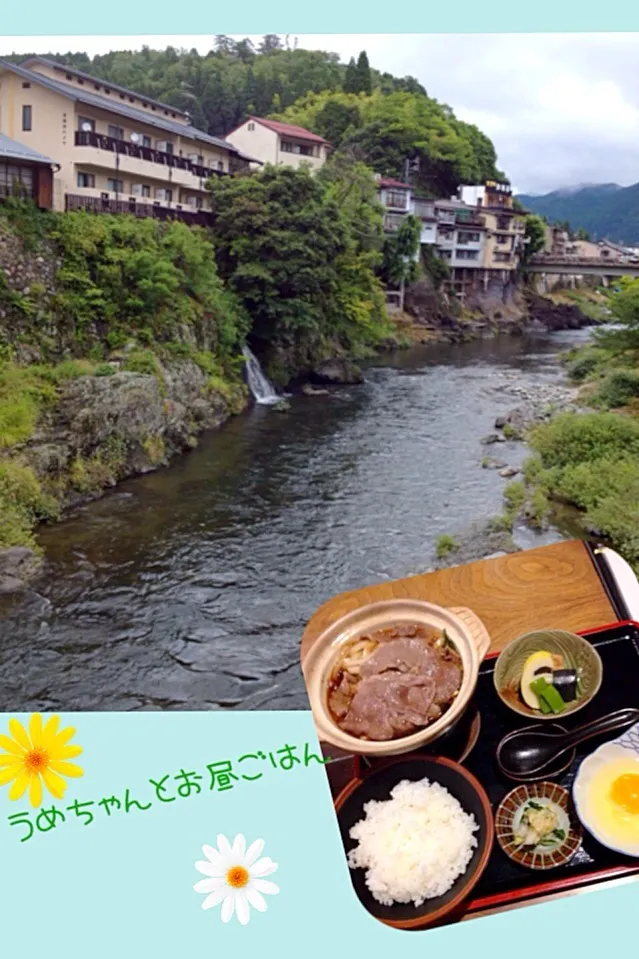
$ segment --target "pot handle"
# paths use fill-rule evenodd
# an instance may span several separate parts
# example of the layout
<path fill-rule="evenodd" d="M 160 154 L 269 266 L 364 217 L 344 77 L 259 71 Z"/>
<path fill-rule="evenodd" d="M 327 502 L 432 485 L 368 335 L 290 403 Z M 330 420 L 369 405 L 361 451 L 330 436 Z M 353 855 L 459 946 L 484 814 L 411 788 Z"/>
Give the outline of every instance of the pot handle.
<path fill-rule="evenodd" d="M 461 607 L 457 608 L 450 608 L 449 611 L 462 621 L 469 631 L 479 657 L 480 663 L 484 659 L 490 649 L 491 641 L 490 635 L 483 623 L 475 613 L 468 608 Z"/>

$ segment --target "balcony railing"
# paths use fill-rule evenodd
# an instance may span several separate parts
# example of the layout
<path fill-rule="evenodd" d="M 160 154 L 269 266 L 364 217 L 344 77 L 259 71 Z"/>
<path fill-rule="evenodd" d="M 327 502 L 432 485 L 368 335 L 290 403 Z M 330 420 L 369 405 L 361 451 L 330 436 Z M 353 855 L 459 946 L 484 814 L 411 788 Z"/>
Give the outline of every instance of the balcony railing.
<path fill-rule="evenodd" d="M 457 225 L 480 226 L 485 226 L 485 218 L 478 214 L 468 211 L 460 210 L 455 212 L 455 220 Z"/>
<path fill-rule="evenodd" d="M 171 168 L 189 171 L 202 180 L 225 175 L 225 171 L 213 169 L 196 163 L 187 158 L 181 157 L 173 154 L 90 131 L 75 131 L 75 145 L 96 147 L 103 150 L 152 162 Z"/>
<path fill-rule="evenodd" d="M 67 212 L 82 210 L 98 214 L 127 214 L 142 218 L 150 217 L 164 221 L 178 219 L 191 225 L 206 226 L 212 225 L 212 213 L 202 210 L 189 210 L 184 208 L 156 206 L 153 201 L 149 202 L 129 200 L 115 200 L 92 196 L 85 196 L 66 194 L 65 199 L 65 208 Z"/>

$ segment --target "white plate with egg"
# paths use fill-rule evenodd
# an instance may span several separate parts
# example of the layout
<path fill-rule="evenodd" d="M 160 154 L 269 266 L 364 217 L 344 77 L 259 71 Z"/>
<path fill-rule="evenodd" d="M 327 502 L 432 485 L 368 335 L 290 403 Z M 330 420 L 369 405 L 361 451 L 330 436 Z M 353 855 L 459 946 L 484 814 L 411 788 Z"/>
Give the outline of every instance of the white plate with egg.
<path fill-rule="evenodd" d="M 606 847 L 627 856 L 639 857 L 639 724 L 636 724 L 615 740 L 604 744 L 583 760 L 573 784 L 573 801 L 580 821 L 596 840 Z"/>

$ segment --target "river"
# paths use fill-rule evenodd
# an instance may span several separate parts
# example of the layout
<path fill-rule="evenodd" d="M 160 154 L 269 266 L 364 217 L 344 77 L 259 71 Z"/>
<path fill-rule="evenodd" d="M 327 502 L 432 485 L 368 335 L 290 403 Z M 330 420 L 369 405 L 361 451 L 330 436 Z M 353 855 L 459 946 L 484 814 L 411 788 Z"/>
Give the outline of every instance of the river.
<path fill-rule="evenodd" d="M 425 347 L 400 353 L 367 369 L 366 383 L 324 396 L 294 398 L 287 412 L 257 406 L 201 440 L 200 447 L 170 467 L 123 483 L 116 491 L 80 509 L 63 522 L 40 532 L 48 563 L 35 591 L 20 599 L 0 598 L 0 710 L 9 711 L 180 709 L 308 709 L 297 651 L 304 626 L 317 607 L 336 593 L 381 580 L 420 572 L 433 565 L 436 538 L 502 511 L 503 478 L 480 465 L 487 451 L 516 466 L 526 454 L 522 444 L 509 443 L 487 448 L 479 440 L 492 430 L 495 418 L 518 404 L 505 387 L 560 380 L 557 353 L 587 339 L 586 331 Z M 529 533 L 524 546 L 534 545 L 536 537 Z"/>

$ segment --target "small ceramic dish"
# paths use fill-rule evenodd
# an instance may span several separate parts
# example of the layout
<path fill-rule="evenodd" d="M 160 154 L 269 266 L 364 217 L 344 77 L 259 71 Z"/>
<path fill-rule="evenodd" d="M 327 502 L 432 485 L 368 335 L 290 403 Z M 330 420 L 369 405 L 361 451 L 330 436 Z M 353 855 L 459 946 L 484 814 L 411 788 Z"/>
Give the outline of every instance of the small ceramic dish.
<path fill-rule="evenodd" d="M 523 635 L 509 643 L 498 657 L 493 674 L 495 688 L 502 702 L 519 715 L 539 721 L 562 721 L 564 717 L 574 714 L 592 701 L 600 688 L 603 676 L 603 664 L 597 651 L 591 643 L 576 634 L 558 630 L 540 630 Z M 525 664 L 531 655 L 543 651 L 562 658 L 564 668 L 576 670 L 578 678 L 578 691 L 576 700 L 566 703 L 560 713 L 543 713 L 525 704 L 520 694 L 520 686 Z"/>
<path fill-rule="evenodd" d="M 521 785 L 509 793 L 500 803 L 495 816 L 495 830 L 498 843 L 508 857 L 522 866 L 536 870 L 547 870 L 565 865 L 575 854 L 582 844 L 582 829 L 573 807 L 570 795 L 562 786 L 549 782 Z M 555 814 L 557 821 L 556 831 L 548 839 L 545 844 L 527 845 L 517 841 L 518 834 L 526 832 L 525 818 L 528 813 L 540 811 L 547 807 Z"/>
<path fill-rule="evenodd" d="M 639 724 L 635 724 L 616 739 L 601 745 L 582 761 L 573 784 L 573 798 L 577 814 L 586 829 L 603 846 L 627 856 L 639 857 Z"/>

